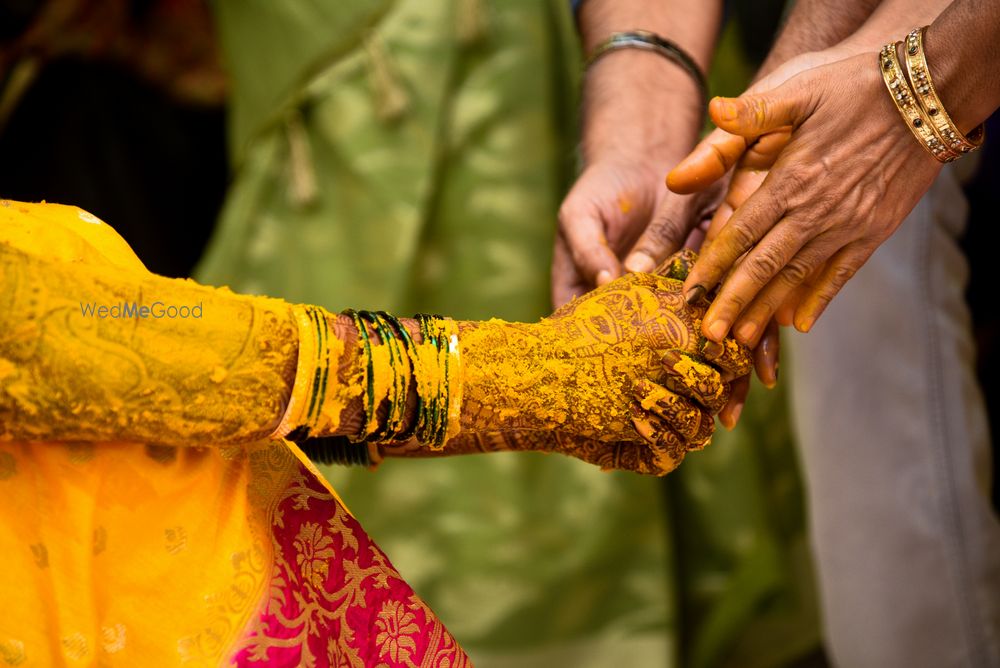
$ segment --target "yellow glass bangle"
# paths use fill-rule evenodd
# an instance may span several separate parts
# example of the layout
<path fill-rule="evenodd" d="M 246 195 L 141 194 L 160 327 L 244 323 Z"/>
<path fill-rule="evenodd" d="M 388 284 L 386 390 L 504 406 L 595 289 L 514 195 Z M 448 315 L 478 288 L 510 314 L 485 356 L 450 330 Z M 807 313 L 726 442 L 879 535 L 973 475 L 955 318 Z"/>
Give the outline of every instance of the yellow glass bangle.
<path fill-rule="evenodd" d="M 292 392 L 280 423 L 273 433 L 271 438 L 283 438 L 296 429 L 308 423 L 309 404 L 314 392 L 314 378 L 319 359 L 320 352 L 311 314 L 305 306 L 296 305 L 291 308 L 298 327 L 299 336 L 296 373 Z"/>
<path fill-rule="evenodd" d="M 464 386 L 458 324 L 451 320 L 445 320 L 447 339 L 447 352 L 449 359 L 447 370 L 448 387 L 447 392 L 448 403 L 447 408 L 447 422 L 444 430 L 445 434 L 441 447 L 461 431 L 461 416 Z"/>
<path fill-rule="evenodd" d="M 291 396 L 280 423 L 273 433 L 271 438 L 286 437 L 299 441 L 309 437 L 334 433 L 339 425 L 341 413 L 348 403 L 352 391 L 350 386 L 340 383 L 337 373 L 340 359 L 344 351 L 344 343 L 330 331 L 328 313 L 322 308 L 309 305 L 295 305 L 291 307 L 299 330 L 297 370 Z"/>
<path fill-rule="evenodd" d="M 951 162 L 959 156 L 945 146 L 938 137 L 928 116 L 916 101 L 909 83 L 903 75 L 896 51 L 899 41 L 884 46 L 879 54 L 879 68 L 888 91 L 896 107 L 906 124 L 918 141 L 933 157 L 941 162 Z"/>
<path fill-rule="evenodd" d="M 907 71 L 916 99 L 931 121 L 939 137 L 946 146 L 955 153 L 961 155 L 972 151 L 982 145 L 985 137 L 985 129 L 983 125 L 978 126 L 966 136 L 959 130 L 946 111 L 934 87 L 930 74 L 923 45 L 923 36 L 927 26 L 920 28 L 915 28 L 907 35 L 904 52 Z"/>

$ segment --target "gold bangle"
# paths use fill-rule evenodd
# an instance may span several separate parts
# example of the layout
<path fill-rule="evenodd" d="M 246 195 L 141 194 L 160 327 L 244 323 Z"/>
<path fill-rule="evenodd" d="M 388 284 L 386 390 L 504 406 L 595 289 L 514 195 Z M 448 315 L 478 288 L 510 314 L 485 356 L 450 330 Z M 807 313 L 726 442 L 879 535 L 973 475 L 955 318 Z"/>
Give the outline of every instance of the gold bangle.
<path fill-rule="evenodd" d="M 968 136 L 963 134 L 948 115 L 935 89 L 930 75 L 923 44 L 923 36 L 927 26 L 920 28 L 915 28 L 907 35 L 904 52 L 907 71 L 912 88 L 921 107 L 929 117 L 940 139 L 958 156 L 973 151 L 981 146 L 985 137 L 985 127 L 981 125 L 971 131 Z"/>
<path fill-rule="evenodd" d="M 879 54 L 879 68 L 888 91 L 897 109 L 908 127 L 921 145 L 936 159 L 941 162 L 950 162 L 959 157 L 945 146 L 938 137 L 928 116 L 916 101 L 909 83 L 903 74 L 896 51 L 899 41 L 884 46 Z"/>

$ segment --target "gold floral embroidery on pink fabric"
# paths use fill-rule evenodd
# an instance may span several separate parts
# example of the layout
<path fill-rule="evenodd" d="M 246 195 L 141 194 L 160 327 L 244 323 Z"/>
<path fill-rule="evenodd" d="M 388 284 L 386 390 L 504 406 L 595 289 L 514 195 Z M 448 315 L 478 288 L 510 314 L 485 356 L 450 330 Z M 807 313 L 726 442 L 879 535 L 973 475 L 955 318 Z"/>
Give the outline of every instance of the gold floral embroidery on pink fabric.
<path fill-rule="evenodd" d="M 297 666 L 349 668 L 468 668 L 472 663 L 440 621 L 406 583 L 356 521 L 307 469 L 302 466 L 279 495 L 271 516 L 273 567 L 266 601 L 231 655 L 231 662 L 240 666 Z"/>
<path fill-rule="evenodd" d="M 294 545 L 297 552 L 296 562 L 302 574 L 303 580 L 313 587 L 321 588 L 329 573 L 328 561 L 335 556 L 335 551 L 330 547 L 333 543 L 333 539 L 324 533 L 317 523 L 308 522 L 302 525 L 298 534 L 294 541 Z"/>
<path fill-rule="evenodd" d="M 388 658 L 397 663 L 405 663 L 412 667 L 411 655 L 416 651 L 416 642 L 409 636 L 421 630 L 415 622 L 415 615 L 407 610 L 400 601 L 391 600 L 385 602 L 375 621 L 375 625 L 378 630 L 375 643 L 379 646 L 379 656 Z"/>

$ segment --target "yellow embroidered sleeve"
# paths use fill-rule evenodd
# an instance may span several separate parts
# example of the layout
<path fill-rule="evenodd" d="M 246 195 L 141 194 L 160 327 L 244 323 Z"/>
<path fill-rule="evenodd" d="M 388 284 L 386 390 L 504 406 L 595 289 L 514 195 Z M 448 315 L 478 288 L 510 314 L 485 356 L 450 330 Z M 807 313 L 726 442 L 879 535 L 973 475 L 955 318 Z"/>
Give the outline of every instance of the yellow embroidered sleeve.
<path fill-rule="evenodd" d="M 116 267 L 49 261 L 4 244 L 0 245 L 0 415 L 0 438 L 22 440 L 125 440 L 167 445 L 192 445 L 257 440 L 274 430 L 290 392 L 296 362 L 297 332 L 288 306 L 280 301 L 236 296 L 230 292 L 202 287 L 190 281 L 169 279 Z"/>

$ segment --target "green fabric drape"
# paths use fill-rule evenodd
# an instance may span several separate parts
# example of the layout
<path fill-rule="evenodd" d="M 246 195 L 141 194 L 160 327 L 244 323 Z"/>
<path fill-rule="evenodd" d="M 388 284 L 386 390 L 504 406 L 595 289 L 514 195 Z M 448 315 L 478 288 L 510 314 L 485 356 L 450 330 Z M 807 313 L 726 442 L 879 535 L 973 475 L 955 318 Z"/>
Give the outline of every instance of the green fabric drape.
<path fill-rule="evenodd" d="M 351 2 L 328 0 L 220 0 L 215 6 L 233 83 L 230 136 L 235 178 L 217 231 L 196 275 L 202 281 L 341 309 L 346 307 L 440 313 L 459 318 L 537 319 L 549 310 L 548 272 L 556 209 L 573 176 L 579 48 L 566 0 L 414 0 Z M 620 473 L 607 474 L 565 457 L 515 454 L 430 461 L 388 461 L 377 473 L 333 468 L 324 470 L 366 528 L 480 666 L 677 666 L 682 653 L 698 665 L 716 665 L 728 655 L 762 656 L 746 633 L 786 590 L 785 535 L 770 524 L 756 446 L 720 443 L 692 458 L 666 482 Z M 774 459 L 788 463 L 786 434 Z"/>

